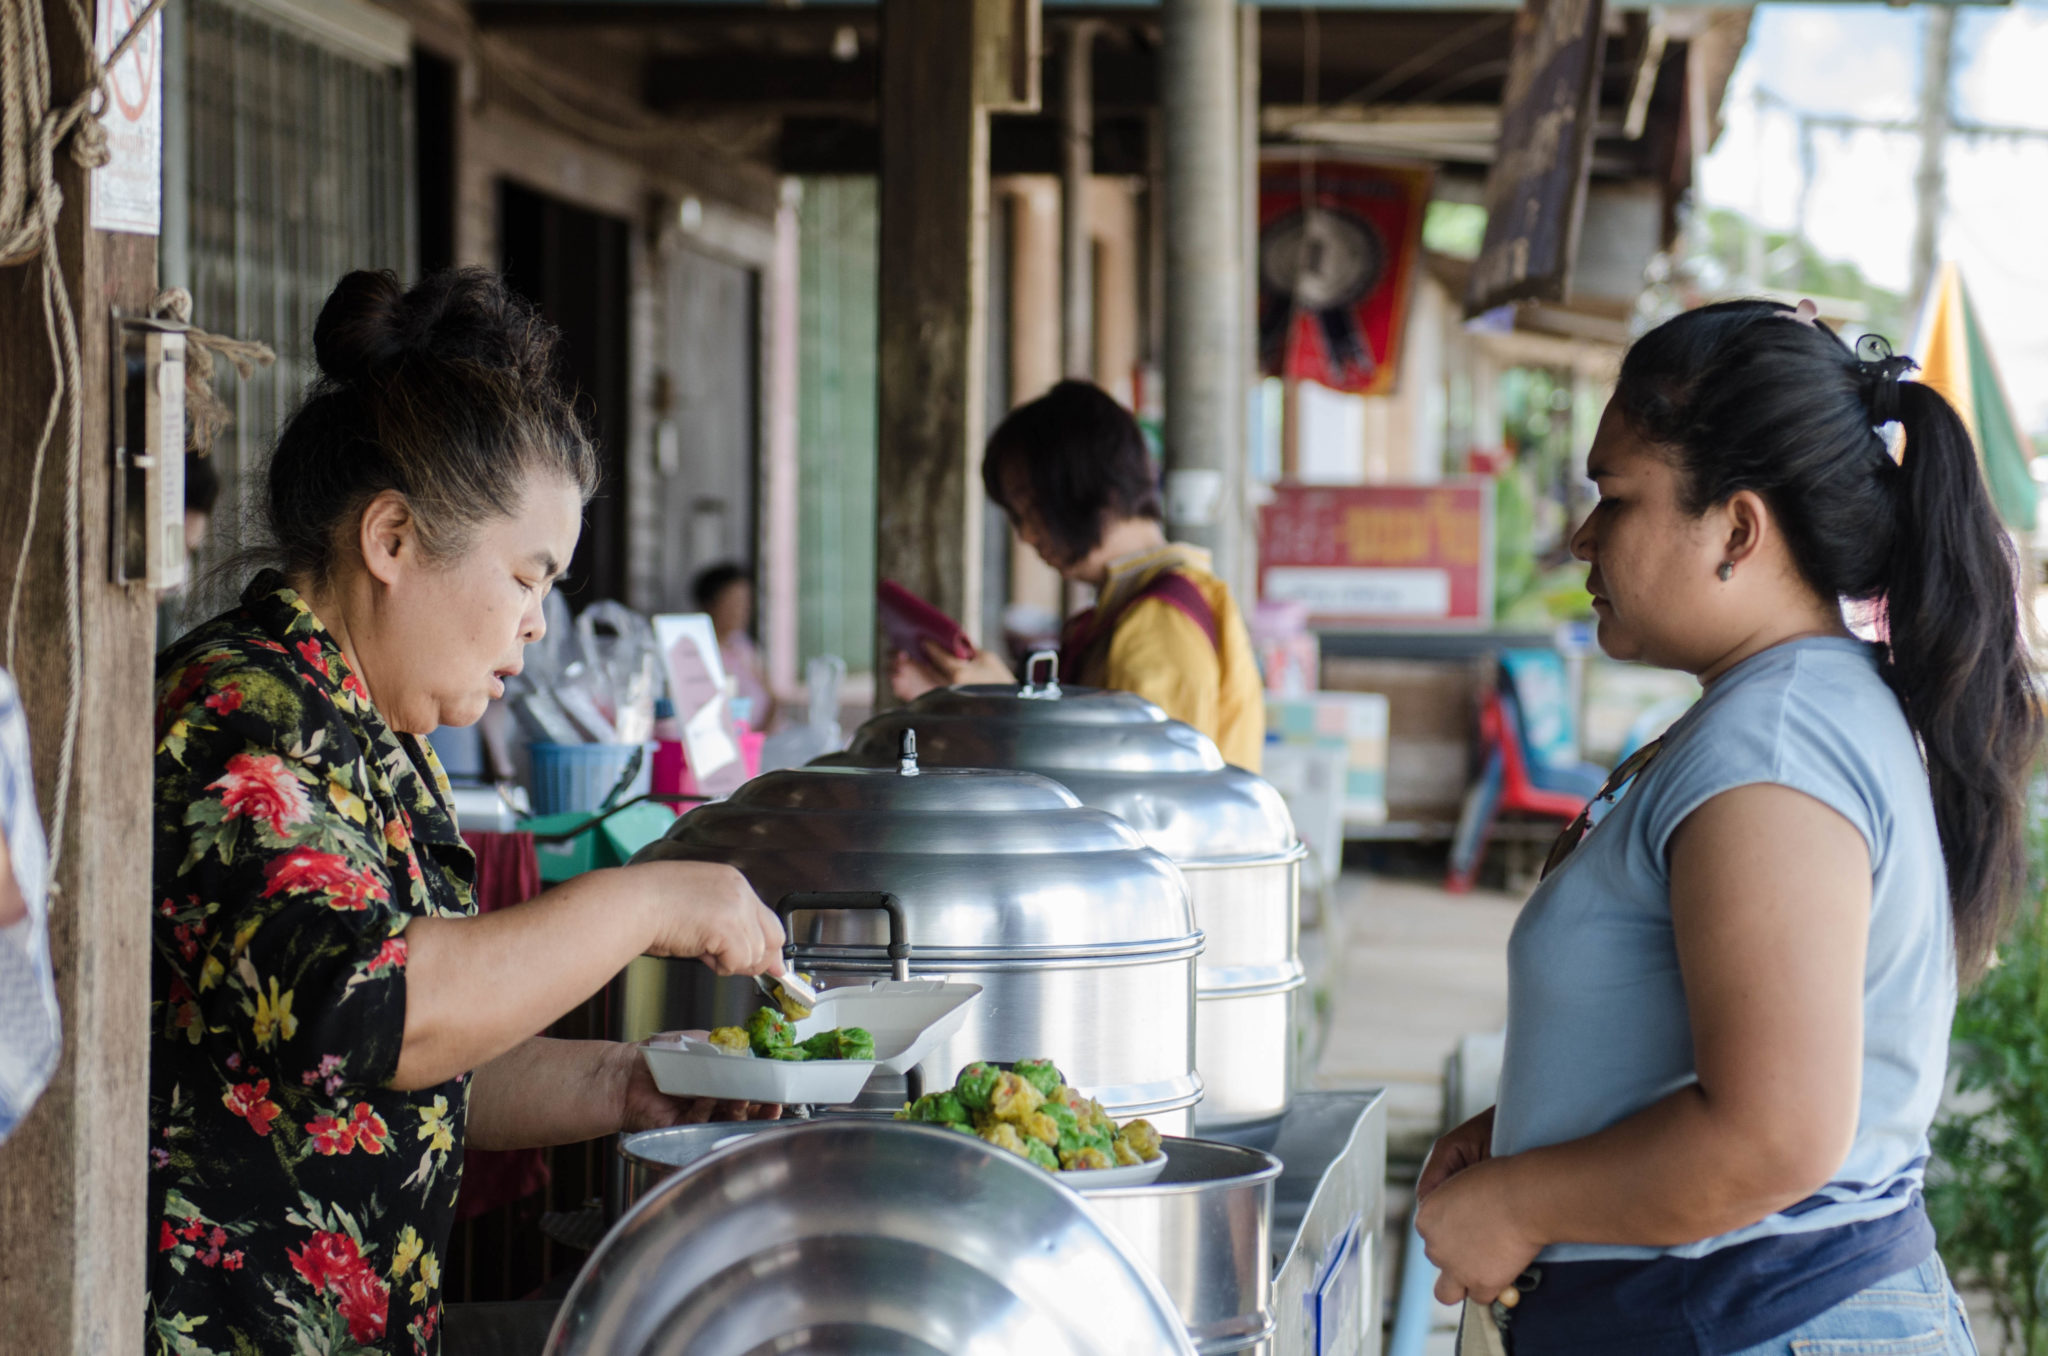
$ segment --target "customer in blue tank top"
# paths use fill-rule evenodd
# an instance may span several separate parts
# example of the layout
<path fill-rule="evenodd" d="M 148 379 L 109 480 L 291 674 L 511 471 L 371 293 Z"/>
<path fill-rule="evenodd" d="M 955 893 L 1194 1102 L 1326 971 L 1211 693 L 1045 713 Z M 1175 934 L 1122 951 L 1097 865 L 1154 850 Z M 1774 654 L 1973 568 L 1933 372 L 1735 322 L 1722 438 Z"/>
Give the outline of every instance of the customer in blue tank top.
<path fill-rule="evenodd" d="M 1588 459 L 1600 502 L 1575 536 L 1607 654 L 1697 674 L 1705 694 L 1656 747 L 1624 768 L 1525 907 L 1509 944 L 1509 1022 L 1499 1104 L 1439 1140 L 1422 1175 L 1418 1224 L 1447 1302 L 1520 1293 L 1507 1321 L 1514 1356 L 1760 1356 L 1764 1353 L 1971 1353 L 1976 1349 L 1936 1253 L 1920 1193 L 1958 983 L 1983 965 L 2022 880 L 2022 787 L 2040 738 L 2017 621 L 2016 570 L 1962 422 L 1935 389 L 1902 378 L 1912 364 L 1867 338 L 1859 356 L 1801 307 L 1759 301 L 1715 304 L 1668 321 L 1632 347 Z M 1843 599 L 1876 603 L 1886 641 L 1866 646 L 1843 625 Z M 1880 429 L 1901 425 L 1904 455 L 1894 461 Z"/>

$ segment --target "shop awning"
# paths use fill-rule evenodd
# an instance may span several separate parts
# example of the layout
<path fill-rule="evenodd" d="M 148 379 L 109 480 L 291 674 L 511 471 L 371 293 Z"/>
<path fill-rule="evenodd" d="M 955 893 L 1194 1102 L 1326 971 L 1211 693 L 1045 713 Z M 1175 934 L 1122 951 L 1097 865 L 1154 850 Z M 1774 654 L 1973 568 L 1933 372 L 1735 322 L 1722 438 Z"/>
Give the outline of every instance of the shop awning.
<path fill-rule="evenodd" d="M 1922 365 L 1918 378 L 1937 389 L 1954 405 L 1971 431 L 1996 509 L 2009 528 L 2030 532 L 2036 525 L 2038 492 L 2029 470 L 2033 452 L 2018 422 L 1959 270 L 1953 263 L 1943 265 L 1923 307 L 1911 353 Z"/>

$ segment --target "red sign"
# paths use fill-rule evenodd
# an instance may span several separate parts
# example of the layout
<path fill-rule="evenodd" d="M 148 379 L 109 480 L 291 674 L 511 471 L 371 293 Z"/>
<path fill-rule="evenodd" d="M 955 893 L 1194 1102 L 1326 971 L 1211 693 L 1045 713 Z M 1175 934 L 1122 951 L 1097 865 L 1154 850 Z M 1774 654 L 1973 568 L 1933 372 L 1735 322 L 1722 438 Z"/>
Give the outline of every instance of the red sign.
<path fill-rule="evenodd" d="M 1384 395 L 1393 389 L 1398 369 L 1399 345 L 1432 177 L 1430 169 L 1330 160 L 1275 159 L 1261 165 L 1259 216 L 1260 343 L 1262 366 L 1271 375 L 1312 379 L 1337 391 Z"/>
<path fill-rule="evenodd" d="M 1492 623 L 1494 534 L 1492 481 L 1471 478 L 1430 485 L 1384 485 L 1349 487 L 1281 486 L 1260 514 L 1260 593 L 1263 598 L 1306 603 L 1314 623 L 1326 627 L 1485 627 Z"/>

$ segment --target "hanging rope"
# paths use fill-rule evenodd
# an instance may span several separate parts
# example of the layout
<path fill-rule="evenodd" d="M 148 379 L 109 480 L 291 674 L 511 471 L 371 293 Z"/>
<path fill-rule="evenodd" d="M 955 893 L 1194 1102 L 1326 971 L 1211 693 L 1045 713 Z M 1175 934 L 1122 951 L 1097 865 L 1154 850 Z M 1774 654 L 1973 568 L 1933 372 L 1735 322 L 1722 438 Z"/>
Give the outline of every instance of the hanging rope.
<path fill-rule="evenodd" d="M 186 342 L 186 413 L 188 424 L 187 449 L 201 456 L 207 455 L 216 437 L 232 422 L 232 414 L 213 388 L 215 356 L 227 359 L 244 381 L 252 377 L 255 366 L 271 366 L 277 358 L 273 349 L 264 343 L 211 333 L 192 324 L 193 300 L 189 291 L 181 286 L 162 291 L 149 308 L 152 316 L 181 325 Z"/>
<path fill-rule="evenodd" d="M 86 0 L 61 0 L 86 56 L 82 92 L 60 108 L 51 103 L 52 74 L 43 0 L 0 0 L 0 268 L 40 260 L 42 303 L 54 385 L 34 456 L 28 508 L 8 606 L 4 661 L 9 670 L 15 667 L 20 604 L 39 513 L 44 471 L 53 436 L 61 422 L 65 438 L 64 536 L 67 664 L 67 693 L 50 827 L 49 882 L 54 896 L 64 847 L 83 698 L 81 516 L 79 480 L 83 457 L 80 341 L 74 303 L 62 280 L 57 229 L 65 198 L 56 180 L 56 153 L 61 146 L 87 172 L 108 162 L 109 151 L 99 116 L 104 107 L 106 68 L 119 61 L 153 20 L 164 0 L 150 0 L 104 62 L 95 55 L 93 15 Z"/>

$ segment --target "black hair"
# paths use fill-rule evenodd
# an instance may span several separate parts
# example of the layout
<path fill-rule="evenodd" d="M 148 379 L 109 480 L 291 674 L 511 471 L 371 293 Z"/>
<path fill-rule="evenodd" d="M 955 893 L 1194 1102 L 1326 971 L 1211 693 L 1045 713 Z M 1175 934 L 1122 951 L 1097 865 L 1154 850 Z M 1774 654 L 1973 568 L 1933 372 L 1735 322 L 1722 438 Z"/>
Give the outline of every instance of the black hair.
<path fill-rule="evenodd" d="M 1046 394 L 1011 411 L 989 438 L 981 467 L 987 496 L 1016 519 L 1019 507 L 1010 500 L 1011 486 L 1020 479 L 1031 509 L 1062 558 L 1052 563 L 1064 566 L 1086 557 L 1101 542 L 1105 515 L 1164 520 L 1158 478 L 1148 447 L 1134 416 L 1105 391 L 1089 382 L 1069 379 L 1057 383 Z"/>
<path fill-rule="evenodd" d="M 222 487 L 221 479 L 210 458 L 187 451 L 184 464 L 184 507 L 186 512 L 211 515 L 215 510 Z"/>
<path fill-rule="evenodd" d="M 1778 302 L 1734 300 L 1674 317 L 1636 342 L 1623 362 L 1614 401 L 1631 428 L 1674 458 L 1683 479 L 1683 508 L 1696 515 L 1747 489 L 1767 502 L 1807 583 L 1823 598 L 1878 602 L 1883 620 L 1883 671 L 1922 747 L 1946 866 L 1959 967 L 1968 977 L 1985 963 L 2025 882 L 2025 789 L 2042 734 L 2021 628 L 2016 555 L 1992 505 L 1967 427 L 1937 389 L 1902 377 L 1914 365 L 1871 335 L 1853 350 L 1819 322 L 1803 323 Z M 1895 419 L 1903 431 L 1903 456 L 1895 462 L 1879 429 Z"/>
<path fill-rule="evenodd" d="M 393 489 L 406 497 L 427 555 L 460 557 L 484 522 L 518 513 L 531 475 L 546 470 L 570 480 L 588 501 L 598 482 L 597 456 L 555 370 L 556 331 L 494 271 L 472 267 L 439 270 L 406 289 L 390 271 L 355 271 L 341 279 L 322 308 L 312 336 L 320 374 L 280 435 L 269 463 L 265 506 L 271 554 L 288 575 L 324 583 L 346 557 L 366 506 L 380 493 Z"/>
<path fill-rule="evenodd" d="M 692 585 L 692 595 L 699 612 L 709 612 L 721 594 L 734 583 L 743 582 L 752 584 L 752 574 L 743 566 L 734 562 L 722 562 L 705 568 L 695 578 Z"/>

